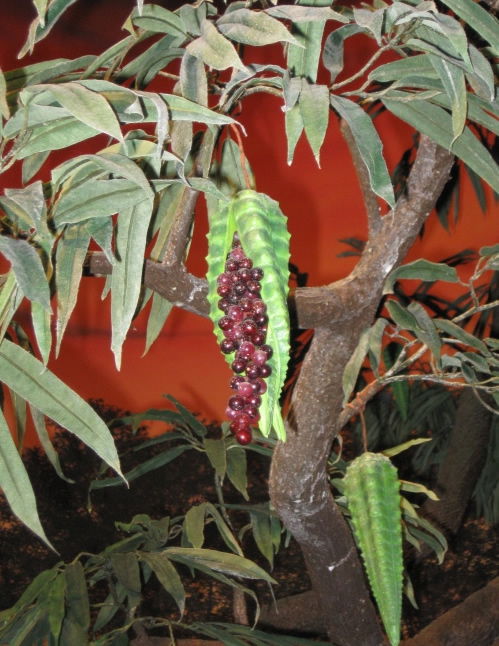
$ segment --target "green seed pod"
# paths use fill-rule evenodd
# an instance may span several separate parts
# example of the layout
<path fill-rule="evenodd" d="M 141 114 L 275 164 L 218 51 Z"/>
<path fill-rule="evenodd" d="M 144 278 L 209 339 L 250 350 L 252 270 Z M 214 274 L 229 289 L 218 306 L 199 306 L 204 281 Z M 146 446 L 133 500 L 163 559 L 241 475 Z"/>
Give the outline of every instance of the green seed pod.
<path fill-rule="evenodd" d="M 210 306 L 210 315 L 215 327 L 215 333 L 219 342 L 224 338 L 217 325 L 221 315 L 218 305 L 217 278 L 223 271 L 227 254 L 230 250 L 234 233 L 238 233 L 243 251 L 256 267 L 260 267 L 264 273 L 261 283 L 261 296 L 267 307 L 268 322 L 267 343 L 273 348 L 273 355 L 268 362 L 273 371 L 267 381 L 267 391 L 262 397 L 259 427 L 264 436 L 268 436 L 273 425 L 279 439 L 285 440 L 285 432 L 279 405 L 279 398 L 285 380 L 289 354 L 289 315 L 287 303 L 289 272 L 289 235 L 286 225 L 287 221 L 277 203 L 264 194 L 249 190 L 243 190 L 217 211 L 210 213 L 210 226 L 208 236 L 208 299 Z M 234 355 L 226 355 L 226 359 L 230 364 Z"/>
<path fill-rule="evenodd" d="M 345 488 L 354 534 L 362 555 L 371 589 L 377 603 L 384 626 L 392 646 L 397 646 L 400 641 L 403 559 L 402 548 L 401 501 L 399 491 L 400 485 L 396 469 L 388 458 L 381 454 L 366 452 L 354 460 L 348 467 L 344 480 Z"/>

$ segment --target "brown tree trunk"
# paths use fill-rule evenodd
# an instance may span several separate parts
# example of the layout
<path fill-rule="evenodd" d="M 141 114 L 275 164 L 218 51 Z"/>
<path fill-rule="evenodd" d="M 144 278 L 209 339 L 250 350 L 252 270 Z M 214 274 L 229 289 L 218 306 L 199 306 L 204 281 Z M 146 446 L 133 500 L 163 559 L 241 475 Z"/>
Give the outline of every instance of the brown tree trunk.
<path fill-rule="evenodd" d="M 439 497 L 438 501 L 428 500 L 422 507 L 423 514 L 442 529 L 454 534 L 458 531 L 481 470 L 485 461 L 492 420 L 492 415 L 477 398 L 470 388 L 461 393 L 456 413 L 456 417 L 447 450 L 439 469 L 437 481 L 434 490 Z"/>
<path fill-rule="evenodd" d="M 326 475 L 326 463 L 334 437 L 340 430 L 338 422 L 343 406 L 342 375 L 347 362 L 358 343 L 362 331 L 371 324 L 382 295 L 382 287 L 388 273 L 402 261 L 446 182 L 453 157 L 423 137 L 409 178 L 407 196 L 400 200 L 393 212 L 382 218 L 371 208 L 369 214 L 369 238 L 360 261 L 350 276 L 332 285 L 322 288 L 317 307 L 317 321 L 314 337 L 294 389 L 287 424 L 288 440 L 277 445 L 273 456 L 270 479 L 270 498 L 280 517 L 301 547 L 313 588 L 319 598 L 325 625 L 330 640 L 339 646 L 377 646 L 386 643 L 367 589 L 362 568 L 351 534 L 340 510 L 334 501 Z"/>

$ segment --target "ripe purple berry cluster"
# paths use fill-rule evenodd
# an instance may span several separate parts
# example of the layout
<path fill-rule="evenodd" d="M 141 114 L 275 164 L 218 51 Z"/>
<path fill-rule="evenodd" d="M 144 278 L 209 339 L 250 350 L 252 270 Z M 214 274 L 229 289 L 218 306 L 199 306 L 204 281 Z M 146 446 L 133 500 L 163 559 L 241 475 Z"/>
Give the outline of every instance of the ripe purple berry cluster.
<path fill-rule="evenodd" d="M 236 353 L 231 365 L 234 375 L 230 382 L 230 387 L 235 392 L 229 399 L 226 414 L 230 422 L 230 429 L 239 443 L 246 446 L 252 439 L 251 426 L 258 422 L 260 416 L 258 410 L 261 403 L 261 396 L 268 389 L 265 380 L 271 373 L 271 367 L 267 362 L 272 355 L 272 348 L 265 343 L 268 319 L 265 304 L 262 300 L 260 293 L 263 270 L 253 266 L 252 261 L 244 253 L 237 235 L 235 233 L 232 248 L 226 259 L 225 270 L 217 279 L 217 291 L 220 298 L 218 306 L 224 314 L 217 323 L 225 336 L 219 346 L 224 354 Z"/>

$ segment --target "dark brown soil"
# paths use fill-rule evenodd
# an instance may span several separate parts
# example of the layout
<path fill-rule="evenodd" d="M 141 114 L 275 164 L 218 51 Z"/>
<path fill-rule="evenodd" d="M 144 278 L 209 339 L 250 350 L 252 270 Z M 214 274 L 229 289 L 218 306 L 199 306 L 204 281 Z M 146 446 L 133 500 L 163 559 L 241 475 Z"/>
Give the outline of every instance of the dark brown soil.
<path fill-rule="evenodd" d="M 189 451 L 164 467 L 133 482 L 129 490 L 119 487 L 102 490 L 92 495 L 92 509 L 88 508 L 88 483 L 98 470 L 99 464 L 94 455 L 67 434 L 59 434 L 55 441 L 66 474 L 76 480 L 76 484 L 69 484 L 58 478 L 44 456 L 37 450 L 27 451 L 25 458 L 37 496 L 41 519 L 48 536 L 61 554 L 55 555 L 13 518 L 5 502 L 0 503 L 0 519 L 3 529 L 0 539 L 0 610 L 12 605 L 32 578 L 39 572 L 61 560 L 70 561 L 80 552 L 99 552 L 109 544 L 124 537 L 114 527 L 114 521 L 128 522 L 136 513 L 145 513 L 154 518 L 182 515 L 192 505 L 203 500 L 216 501 L 212 470 L 205 456 L 195 451 Z M 489 526 L 481 519 L 473 518 L 470 512 L 459 534 L 452 540 L 445 561 L 441 566 L 432 558 L 413 563 L 409 571 L 419 606 L 419 611 L 405 603 L 403 637 L 409 637 L 499 574 L 497 530 Z M 187 591 L 187 608 L 184 621 L 233 621 L 233 601 L 232 590 L 208 577 L 197 577 L 194 581 L 186 571 L 183 581 Z M 277 555 L 272 576 L 279 582 L 274 592 L 277 598 L 305 591 L 310 587 L 300 551 L 293 539 L 290 544 Z M 266 483 L 268 460 L 254 453 L 248 452 L 251 503 L 266 501 L 267 495 Z M 141 609 L 145 614 L 177 618 L 174 604 L 158 585 L 152 584 L 147 587 Z M 133 437 L 129 430 L 123 428 L 116 433 L 118 445 L 125 453 L 123 461 L 126 471 L 135 463 L 137 454 L 130 450 L 144 439 L 144 431 Z M 268 570 L 268 564 L 259 553 L 249 533 L 244 542 L 245 554 Z M 227 502 L 244 502 L 241 496 L 229 484 L 224 490 Z M 261 602 L 271 602 L 271 597 L 266 585 L 255 585 Z M 208 533 L 209 547 L 224 549 L 223 544 Z M 241 525 L 248 522 L 248 516 L 234 518 Z M 112 417 L 118 412 L 106 410 L 106 417 Z"/>

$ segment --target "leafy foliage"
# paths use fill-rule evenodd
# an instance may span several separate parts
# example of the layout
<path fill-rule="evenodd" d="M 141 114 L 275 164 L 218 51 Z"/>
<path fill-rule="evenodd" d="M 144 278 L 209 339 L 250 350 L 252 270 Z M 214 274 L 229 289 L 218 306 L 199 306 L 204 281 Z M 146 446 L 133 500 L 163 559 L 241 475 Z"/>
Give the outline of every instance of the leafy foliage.
<path fill-rule="evenodd" d="M 0 376 L 14 403 L 16 443 L 2 417 L 1 455 L 6 467 L 1 471 L 0 482 L 13 508 L 37 535 L 44 536 L 21 459 L 27 407 L 32 410 L 35 426 L 57 472 L 63 474 L 45 429 L 44 415 L 59 421 L 120 475 L 120 468 L 111 436 L 89 407 L 46 367 L 53 350 L 59 352 L 76 300 L 89 249 L 96 250 L 112 274 L 107 285 L 111 293 L 112 349 L 119 369 L 123 344 L 134 317 L 152 295 L 143 288 L 147 262 L 177 269 L 188 254 L 195 198 L 202 192 L 210 208 L 246 187 L 232 214 L 223 210 L 224 232 L 238 227 L 247 253 L 269 261 L 270 272 L 266 298 L 272 303 L 270 330 L 276 348 L 272 385 L 266 395 L 261 430 L 267 436 L 272 423 L 283 440 L 284 429 L 277 402 L 284 381 L 288 355 L 287 280 L 287 240 L 276 204 L 256 192 L 248 168 L 234 159 L 245 157 L 235 117 L 236 107 L 254 92 L 267 92 L 282 98 L 289 164 L 303 132 L 318 163 L 323 143 L 338 116 L 349 126 L 374 194 L 392 207 L 400 191 L 393 188 L 374 117 L 385 110 L 455 154 L 468 170 L 483 204 L 482 181 L 499 193 L 499 175 L 492 150 L 492 136 L 498 133 L 493 57 L 499 51 L 497 18 L 472 0 L 434 2 L 376 2 L 354 9 L 321 0 L 298 0 L 294 5 L 262 6 L 236 2 L 222 8 L 205 1 L 171 10 L 139 0 L 124 25 L 129 35 L 98 55 L 48 60 L 0 73 L 0 173 L 17 164 L 22 171 L 22 188 L 6 188 L 0 199 L 1 253 L 8 267 L 0 281 Z M 498 269 L 498 248 L 483 248 L 469 287 L 470 305 L 463 313 L 432 319 L 422 305 L 389 297 L 384 315 L 364 334 L 345 371 L 343 385 L 347 405 L 366 356 L 370 359 L 377 387 L 390 385 L 402 416 L 407 416 L 407 370 L 426 353 L 430 353 L 431 375 L 410 376 L 450 385 L 463 384 L 490 394 L 498 404 L 497 339 L 481 338 L 462 327 L 462 322 L 495 306 L 481 301 L 473 283 L 487 272 Z M 77 641 L 88 627 L 88 614 L 77 599 L 83 588 L 80 561 L 38 583 L 55 603 L 50 615 L 35 604 L 22 617 L 22 630 L 35 639 L 42 628 Z M 229 452 L 225 438 L 213 443 L 191 419 L 188 441 L 157 459 L 165 464 L 185 449 L 202 446 L 221 479 L 226 473 L 241 491 L 246 490 L 241 469 L 244 453 Z M 20 56 L 32 51 L 76 0 L 35 0 L 36 14 Z M 457 282 L 451 267 L 418 261 L 388 278 L 387 293 L 403 278 Z M 345 41 L 371 38 L 375 53 L 348 77 L 345 73 Z M 149 315 L 146 347 L 150 348 L 173 305 L 155 293 Z M 268 232 L 279 226 L 278 246 L 256 244 L 244 200 L 272 222 L 255 228 Z M 137 568 L 145 568 L 143 559 L 128 567 L 114 559 L 123 583 L 117 597 L 136 599 Z M 285 49 L 285 63 L 254 64 L 252 48 L 281 43 Z M 85 141 L 93 152 L 56 164 L 52 153 Z M 397 358 L 383 356 L 383 338 L 401 345 Z M 30 309 L 31 322 L 23 327 L 17 314 L 23 300 Z M 270 531 L 254 510 L 252 519 L 260 539 Z M 61 598 L 66 599 L 70 620 L 61 625 Z M 151 463 L 127 474 L 129 480 L 154 467 Z M 324 69 L 330 73 L 330 84 L 321 82 Z M 54 345 L 50 326 L 54 317 L 56 333 Z M 199 544 L 199 529 L 190 536 Z M 386 52 L 393 60 L 379 63 Z M 187 412 L 177 409 L 184 424 Z M 212 514 L 206 507 L 195 513 Z"/>

